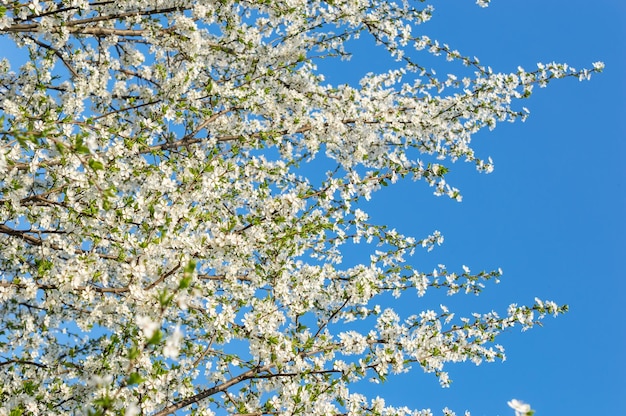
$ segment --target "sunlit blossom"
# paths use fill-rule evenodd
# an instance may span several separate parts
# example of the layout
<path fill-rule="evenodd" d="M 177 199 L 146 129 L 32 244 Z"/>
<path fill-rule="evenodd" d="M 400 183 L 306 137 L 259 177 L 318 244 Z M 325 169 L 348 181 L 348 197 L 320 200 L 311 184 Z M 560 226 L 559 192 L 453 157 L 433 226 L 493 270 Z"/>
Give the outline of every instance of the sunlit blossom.
<path fill-rule="evenodd" d="M 532 414 L 532 410 L 530 406 L 530 405 L 516 399 L 512 399 L 512 400 L 507 402 L 507 403 L 511 408 L 515 410 L 515 412 L 516 416 L 529 416 Z"/>
<path fill-rule="evenodd" d="M 568 76 L 585 80 L 605 67 L 601 61 L 579 71 L 562 62 L 540 63 L 535 70 L 500 73 L 449 45 L 419 33 L 435 12 L 433 7 L 410 8 L 402 1 L 356 0 L 243 2 L 203 0 L 180 2 L 123 0 L 111 2 L 29 0 L 0 8 L 0 34 L 13 41 L 24 64 L 0 60 L 0 269 L 1 413 L 163 415 L 192 411 L 201 414 L 383 414 L 433 416 L 431 409 L 410 409 L 353 391 L 353 384 L 366 379 L 376 384 L 409 370 L 430 373 L 446 388 L 453 382 L 446 370 L 450 363 L 470 361 L 476 364 L 505 359 L 504 349 L 493 341 L 507 328 L 530 329 L 547 316 L 563 314 L 568 306 L 538 298 L 529 306 L 513 304 L 504 312 L 455 314 L 453 301 L 434 310 L 417 301 L 409 315 L 384 299 L 425 297 L 435 291 L 452 296 L 462 293 L 480 294 L 501 277 L 502 270 L 481 271 L 481 264 L 451 268 L 430 261 L 422 265 L 416 253 L 433 251 L 445 241 L 438 229 L 414 237 L 375 221 L 367 202 L 383 188 L 412 180 L 424 183 L 434 195 L 462 202 L 462 193 L 448 177 L 452 164 L 468 162 L 481 174 L 494 171 L 494 160 L 473 148 L 473 135 L 506 122 L 523 121 L 529 112 L 518 104 L 536 88 Z M 326 58 L 349 57 L 352 39 L 360 37 L 378 44 L 396 63 L 391 70 L 368 73 L 352 84 L 330 85 L 317 65 Z M 441 57 L 438 68 L 421 67 L 423 53 Z M 532 412 L 529 406 L 514 399 L 509 404 L 519 416 Z M 411 208 L 418 220 L 432 216 L 417 202 Z M 446 407 L 437 414 L 456 414 Z"/>

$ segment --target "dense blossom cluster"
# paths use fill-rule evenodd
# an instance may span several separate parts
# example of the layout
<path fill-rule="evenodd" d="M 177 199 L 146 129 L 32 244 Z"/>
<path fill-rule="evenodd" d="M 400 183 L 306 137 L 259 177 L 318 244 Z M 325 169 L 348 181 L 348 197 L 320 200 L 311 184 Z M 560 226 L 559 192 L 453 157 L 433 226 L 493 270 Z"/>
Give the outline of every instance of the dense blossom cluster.
<path fill-rule="evenodd" d="M 421 296 L 440 288 L 449 293 L 480 293 L 486 281 L 497 280 L 502 272 L 450 272 L 444 266 L 424 272 L 406 262 L 414 250 L 440 244 L 444 238 L 437 232 L 418 240 L 372 222 L 358 203 L 383 186 L 405 177 L 430 184 L 437 194 L 460 200 L 460 192 L 446 183 L 447 163 L 462 159 L 489 173 L 493 164 L 476 156 L 469 142 L 476 131 L 525 117 L 527 111 L 512 108 L 512 101 L 529 96 L 533 87 L 567 75 L 585 79 L 603 65 L 579 71 L 562 64 L 540 65 L 536 70 L 499 73 L 415 31 L 418 25 L 430 19 L 434 9 L 416 1 L 342 0 L 278 0 L 264 1 L 198 0 L 34 1 L 3 1 L 0 7 L 0 34 L 28 53 L 27 62 L 16 69 L 4 58 L 0 67 L 0 415 L 39 414 L 169 414 L 180 410 L 199 414 L 401 414 L 430 415 L 432 411 L 389 407 L 382 398 L 369 398 L 351 391 L 351 383 L 363 379 L 381 380 L 414 367 L 436 374 L 444 387 L 450 383 L 443 365 L 468 360 L 479 363 L 504 357 L 502 347 L 493 343 L 498 333 L 517 324 L 528 329 L 546 314 L 559 315 L 565 308 L 539 299 L 533 306 L 511 306 L 502 317 L 495 312 L 458 317 L 444 306 L 408 317 L 378 303 L 379 295 Z M 315 62 L 327 56 L 349 56 L 344 43 L 363 34 L 374 38 L 400 65 L 387 73 L 366 75 L 358 85 L 327 85 Z M 467 65 L 466 73 L 440 78 L 414 60 L 417 49 Z M 346 244 L 359 244 L 372 255 L 353 267 L 340 264 Z M 316 157 L 328 172 L 307 177 L 305 166 Z"/>

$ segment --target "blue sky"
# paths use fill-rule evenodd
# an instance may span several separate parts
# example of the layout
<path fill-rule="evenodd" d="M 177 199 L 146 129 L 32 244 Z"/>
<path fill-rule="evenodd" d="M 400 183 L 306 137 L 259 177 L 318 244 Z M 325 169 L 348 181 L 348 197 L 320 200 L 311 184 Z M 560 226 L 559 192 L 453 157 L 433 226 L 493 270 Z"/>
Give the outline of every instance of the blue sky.
<path fill-rule="evenodd" d="M 454 270 L 465 264 L 476 270 L 502 267 L 505 274 L 500 285 L 491 286 L 479 297 L 438 298 L 453 309 L 481 312 L 504 311 L 509 303 L 531 304 L 535 296 L 569 304 L 571 312 L 556 319 L 547 318 L 544 327 L 522 333 L 516 329 L 504 334 L 499 340 L 507 349 L 507 362 L 477 366 L 467 363 L 447 367 L 454 381 L 450 389 L 441 389 L 435 377 L 417 371 L 393 378 L 384 386 L 365 386 L 362 391 L 383 396 L 392 404 L 437 410 L 447 406 L 456 411 L 470 410 L 473 416 L 513 414 L 505 403 L 514 397 L 530 403 L 539 415 L 626 415 L 626 327 L 624 269 L 626 231 L 626 4 L 621 0 L 589 2 L 576 0 L 526 1 L 494 0 L 488 9 L 478 8 L 472 1 L 435 1 L 434 19 L 417 29 L 466 55 L 475 56 L 496 71 L 514 72 L 518 65 L 532 71 L 538 62 L 565 62 L 577 68 L 590 67 L 592 62 L 605 61 L 606 70 L 585 83 L 572 79 L 560 80 L 543 89 L 536 89 L 532 98 L 519 103 L 532 112 L 526 123 L 501 124 L 493 131 L 476 135 L 474 143 L 479 155 L 493 157 L 497 167 L 491 175 L 479 175 L 470 164 L 454 164 L 448 181 L 460 188 L 465 198 L 462 203 L 432 196 L 425 185 L 408 181 L 376 193 L 367 208 L 375 222 L 386 223 L 406 234 L 422 237 L 437 228 L 446 236 L 444 245 L 427 254 L 419 253 L 411 260 L 423 270 L 442 262 Z M 348 64 L 328 63 L 320 66 L 330 83 L 355 81 L 355 75 L 383 69 L 388 65 L 377 50 L 365 42 L 352 43 L 353 58 Z M 427 297 L 396 302 L 396 307 L 407 310 L 432 306 L 433 300 Z"/>
<path fill-rule="evenodd" d="M 507 362 L 475 366 L 469 363 L 447 367 L 454 382 L 449 389 L 440 389 L 437 379 L 418 370 L 392 378 L 383 386 L 359 386 L 364 392 L 385 397 L 391 404 L 438 410 L 446 406 L 460 413 L 467 408 L 473 416 L 513 415 L 506 402 L 514 397 L 531 403 L 538 416 L 559 415 L 626 415 L 626 329 L 624 308 L 626 288 L 623 262 L 626 246 L 626 51 L 626 3 L 622 0 L 581 1 L 577 0 L 494 0 L 488 9 L 478 8 L 472 0 L 436 1 L 433 20 L 417 29 L 500 71 L 515 71 L 519 64 L 530 71 L 539 62 L 566 62 L 575 67 L 591 67 L 591 62 L 604 61 L 607 69 L 587 82 L 566 79 L 551 84 L 547 89 L 536 89 L 532 98 L 521 103 L 532 112 L 526 123 L 501 124 L 492 132 L 486 131 L 474 137 L 478 154 L 492 157 L 497 165 L 493 174 L 480 176 L 470 164 L 456 163 L 448 179 L 464 193 L 463 203 L 431 196 L 432 190 L 421 183 L 403 182 L 378 192 L 366 206 L 374 221 L 389 224 L 405 234 L 421 237 L 438 228 L 445 236 L 445 243 L 430 253 L 419 253 L 411 260 L 422 270 L 444 262 L 452 271 L 466 264 L 475 271 L 500 267 L 506 272 L 500 285 L 490 286 L 480 297 L 426 298 L 417 299 L 409 294 L 397 307 L 406 312 L 426 308 L 443 301 L 452 309 L 477 312 L 504 311 L 510 303 L 532 303 L 535 296 L 571 305 L 569 313 L 557 319 L 547 318 L 544 327 L 522 333 L 517 329 L 504 334 L 499 340 L 507 349 Z M 329 62 L 320 66 L 330 83 L 356 82 L 355 75 L 385 69 L 387 64 L 377 50 L 361 42 L 352 45 L 355 56 L 349 64 Z"/>

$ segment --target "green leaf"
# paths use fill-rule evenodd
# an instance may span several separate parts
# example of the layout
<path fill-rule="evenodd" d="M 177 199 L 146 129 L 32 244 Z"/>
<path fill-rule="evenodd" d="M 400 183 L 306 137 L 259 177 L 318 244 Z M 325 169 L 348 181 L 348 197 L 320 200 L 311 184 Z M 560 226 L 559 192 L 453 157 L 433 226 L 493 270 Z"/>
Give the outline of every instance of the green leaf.
<path fill-rule="evenodd" d="M 51 261 L 44 259 L 36 259 L 35 262 L 37 269 L 38 276 L 42 276 L 48 271 L 52 269 L 53 264 Z"/>
<path fill-rule="evenodd" d="M 37 387 L 37 386 L 33 381 L 29 380 L 23 383 L 23 392 L 28 395 L 31 396 L 33 395 Z"/>
<path fill-rule="evenodd" d="M 163 333 L 159 330 L 156 330 L 149 340 L 147 341 L 147 345 L 157 345 L 161 342 Z"/>
<path fill-rule="evenodd" d="M 174 295 L 169 293 L 168 291 L 164 289 L 159 292 L 158 296 L 158 300 L 160 304 L 163 308 L 167 307 L 171 302 L 173 298 Z"/>
<path fill-rule="evenodd" d="M 58 152 L 62 155 L 66 154 L 65 153 L 65 147 L 62 143 L 55 141 L 54 144 Z"/>
<path fill-rule="evenodd" d="M 98 398 L 94 400 L 94 404 L 101 407 L 105 409 L 109 409 L 111 408 L 113 403 L 113 399 L 108 395 L 105 395 L 105 396 Z"/>
<path fill-rule="evenodd" d="M 192 277 L 189 273 L 189 275 L 185 274 L 185 275 L 181 280 L 179 283 L 179 285 L 178 289 L 180 290 L 188 288 L 191 285 Z"/>
<path fill-rule="evenodd" d="M 20 404 L 19 407 L 12 408 L 9 414 L 9 416 L 20 416 L 24 414 L 24 409 L 23 405 Z"/>
<path fill-rule="evenodd" d="M 95 171 L 102 170 L 104 169 L 104 165 L 101 162 L 94 159 L 90 159 L 88 163 L 88 165 Z"/>
<path fill-rule="evenodd" d="M 187 264 L 184 269 L 184 274 L 187 275 L 191 275 L 195 271 L 196 265 L 195 261 L 191 260 L 187 263 Z"/>
<path fill-rule="evenodd" d="M 128 356 L 129 360 L 133 360 L 139 356 L 140 352 L 139 348 L 135 345 L 133 345 L 128 351 Z"/>
<path fill-rule="evenodd" d="M 90 152 L 88 147 L 84 145 L 84 141 L 82 137 L 77 137 L 74 149 L 77 153 L 82 154 L 89 154 Z"/>
<path fill-rule="evenodd" d="M 126 384 L 129 386 L 139 384 L 143 382 L 145 380 L 139 373 L 135 372 L 128 377 Z"/>

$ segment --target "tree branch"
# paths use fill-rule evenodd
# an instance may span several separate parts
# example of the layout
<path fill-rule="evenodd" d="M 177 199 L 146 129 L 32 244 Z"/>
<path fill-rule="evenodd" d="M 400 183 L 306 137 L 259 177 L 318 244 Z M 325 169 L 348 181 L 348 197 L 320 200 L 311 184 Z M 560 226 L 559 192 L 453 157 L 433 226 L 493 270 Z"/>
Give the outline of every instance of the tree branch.
<path fill-rule="evenodd" d="M 247 371 L 219 385 L 202 391 L 190 397 L 186 398 L 166 407 L 152 416 L 164 416 L 173 413 L 178 410 L 200 401 L 208 397 L 221 392 L 243 381 L 257 377 L 257 374 L 271 369 L 275 365 L 267 365 L 262 367 L 258 367 Z"/>

